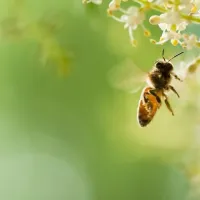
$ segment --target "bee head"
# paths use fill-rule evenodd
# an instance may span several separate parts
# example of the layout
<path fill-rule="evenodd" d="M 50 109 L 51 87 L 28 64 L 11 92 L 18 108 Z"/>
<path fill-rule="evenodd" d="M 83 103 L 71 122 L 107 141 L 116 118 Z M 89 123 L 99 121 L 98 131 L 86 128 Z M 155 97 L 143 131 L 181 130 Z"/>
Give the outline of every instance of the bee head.
<path fill-rule="evenodd" d="M 167 72 L 165 71 L 169 72 L 173 70 L 173 67 L 171 63 L 164 61 L 158 61 L 156 64 L 156 68 L 162 72 Z"/>
<path fill-rule="evenodd" d="M 164 72 L 171 72 L 173 70 L 173 66 L 170 62 L 171 60 L 178 56 L 182 54 L 184 52 L 181 52 L 177 54 L 171 58 L 167 61 L 166 60 L 164 56 L 164 48 L 162 52 L 163 61 L 156 61 L 156 65 L 155 66 L 159 71 Z"/>

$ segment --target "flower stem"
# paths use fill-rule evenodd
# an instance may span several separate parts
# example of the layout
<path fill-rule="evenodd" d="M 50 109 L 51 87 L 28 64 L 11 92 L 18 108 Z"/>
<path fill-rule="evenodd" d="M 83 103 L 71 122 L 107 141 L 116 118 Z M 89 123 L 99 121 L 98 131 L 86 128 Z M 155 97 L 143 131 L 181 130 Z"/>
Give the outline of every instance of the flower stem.
<path fill-rule="evenodd" d="M 199 25 L 200 21 L 200 18 L 198 17 L 197 17 L 190 15 L 181 14 L 182 18 L 187 19 L 185 20 L 191 21 L 195 23 L 198 23 Z"/>
<path fill-rule="evenodd" d="M 166 11 L 167 10 L 163 7 L 152 3 L 147 1 L 148 0 L 134 0 L 134 2 L 138 2 L 136 3 L 142 4 L 151 9 L 154 10 L 158 11 L 162 13 Z"/>

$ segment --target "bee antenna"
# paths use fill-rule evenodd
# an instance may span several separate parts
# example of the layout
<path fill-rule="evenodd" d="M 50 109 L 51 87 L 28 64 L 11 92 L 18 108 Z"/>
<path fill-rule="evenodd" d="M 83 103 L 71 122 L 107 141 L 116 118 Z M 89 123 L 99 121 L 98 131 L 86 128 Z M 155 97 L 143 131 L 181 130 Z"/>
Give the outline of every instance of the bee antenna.
<path fill-rule="evenodd" d="M 168 62 L 175 58 L 176 57 L 184 53 L 185 52 L 181 52 L 177 54 L 168 60 Z"/>
<path fill-rule="evenodd" d="M 162 51 L 162 56 L 165 62 L 164 52 L 164 48 Z"/>

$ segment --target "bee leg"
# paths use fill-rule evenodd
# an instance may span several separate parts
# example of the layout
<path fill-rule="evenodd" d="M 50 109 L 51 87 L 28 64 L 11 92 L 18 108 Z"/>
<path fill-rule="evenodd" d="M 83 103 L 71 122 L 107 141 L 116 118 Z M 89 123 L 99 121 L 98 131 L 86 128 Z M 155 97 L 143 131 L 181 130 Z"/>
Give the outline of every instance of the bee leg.
<path fill-rule="evenodd" d="M 182 81 L 176 74 L 172 72 L 171 75 L 173 75 L 175 79 L 179 80 L 181 83 Z"/>
<path fill-rule="evenodd" d="M 167 97 L 166 94 L 163 93 L 164 98 L 165 96 L 165 100 L 164 100 L 166 105 L 168 109 L 172 114 L 174 117 L 174 113 L 169 102 Z"/>
<path fill-rule="evenodd" d="M 169 89 L 171 89 L 178 97 L 179 99 L 180 97 L 178 93 L 173 86 L 169 85 Z"/>
<path fill-rule="evenodd" d="M 161 99 L 160 98 L 155 92 L 157 90 L 153 89 L 148 91 L 150 92 L 149 93 L 155 96 L 158 103 L 160 104 L 161 103 Z"/>

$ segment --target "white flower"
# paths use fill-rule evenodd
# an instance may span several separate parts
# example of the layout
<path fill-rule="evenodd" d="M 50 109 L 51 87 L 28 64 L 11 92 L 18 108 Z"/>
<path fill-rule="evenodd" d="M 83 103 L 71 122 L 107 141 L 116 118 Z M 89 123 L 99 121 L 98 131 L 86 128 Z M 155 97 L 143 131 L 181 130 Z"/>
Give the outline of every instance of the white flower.
<path fill-rule="evenodd" d="M 108 14 L 112 15 L 112 12 L 118 10 L 120 7 L 121 0 L 113 0 L 109 3 L 109 7 L 107 11 L 108 13 Z"/>
<path fill-rule="evenodd" d="M 145 18 L 145 17 L 144 13 L 139 11 L 138 8 L 134 7 L 130 7 L 127 11 L 127 13 L 126 14 L 121 16 L 121 21 L 125 23 L 124 28 L 132 28 L 130 29 L 135 30 L 139 24 L 142 24 Z"/>
<path fill-rule="evenodd" d="M 181 0 L 180 3 L 180 5 L 178 7 L 179 11 L 180 11 L 185 14 L 190 15 L 190 14 L 199 16 L 198 9 L 200 5 L 200 1 L 198 0 Z"/>
<path fill-rule="evenodd" d="M 187 34 L 183 35 L 183 39 L 184 41 L 182 46 L 189 50 L 190 49 L 191 49 L 196 46 L 197 42 L 198 42 L 197 37 L 197 36 L 193 34 L 191 35 L 185 35 Z"/>
<path fill-rule="evenodd" d="M 161 29 L 161 30 L 165 31 L 166 30 L 170 31 L 172 29 L 177 31 L 181 31 L 185 30 L 188 24 L 184 19 L 182 19 L 179 13 L 174 11 L 170 11 L 166 13 L 160 15 L 160 19 L 159 24 L 158 24 Z"/>
<path fill-rule="evenodd" d="M 188 22 L 187 22 L 181 17 L 179 12 L 175 11 L 171 10 L 173 11 L 170 11 L 160 15 L 161 16 L 152 16 L 149 21 L 152 25 L 156 25 L 156 23 L 163 32 L 162 34 L 159 42 L 154 42 L 157 44 L 163 44 L 169 40 L 171 40 L 171 43 L 175 46 L 178 44 L 182 44 L 182 36 L 181 31 L 184 31 L 186 28 L 188 24 Z"/>
<path fill-rule="evenodd" d="M 137 7 L 131 7 L 126 10 L 121 9 L 121 7 L 119 10 L 124 13 L 123 14 L 120 18 L 118 18 L 114 16 L 112 16 L 113 18 L 114 19 L 122 23 L 124 23 L 124 28 L 128 30 L 131 41 L 133 45 L 136 45 L 135 40 L 133 36 L 133 30 L 136 30 L 139 24 L 140 25 L 141 25 L 145 32 L 145 33 L 149 33 L 145 35 L 147 35 L 147 36 L 151 34 L 145 28 L 143 24 L 143 22 L 145 19 L 145 17 L 144 12 L 140 11 Z"/>
<path fill-rule="evenodd" d="M 156 42 L 156 44 L 163 44 L 169 40 L 171 40 L 171 43 L 175 46 L 179 43 L 181 43 L 180 38 L 181 40 L 182 36 L 180 33 L 173 31 L 166 32 L 164 31 L 161 37 L 159 42 Z"/>
<path fill-rule="evenodd" d="M 155 15 L 155 16 L 150 17 L 149 22 L 153 25 L 158 25 L 163 32 L 168 31 L 177 31 L 179 32 L 185 30 L 188 24 L 180 15 L 178 12 L 174 11 L 169 11 L 169 12 L 162 14 L 159 16 Z"/>
<path fill-rule="evenodd" d="M 179 3 L 181 4 L 178 6 L 179 11 L 181 11 L 181 12 L 186 14 L 190 14 L 193 9 L 195 8 L 195 4 L 191 3 L 194 1 L 190 0 L 183 0 Z"/>
<path fill-rule="evenodd" d="M 180 14 L 178 12 L 172 11 L 170 11 L 166 13 L 160 15 L 160 19 L 161 23 L 172 24 L 176 24 L 181 22 Z"/>

